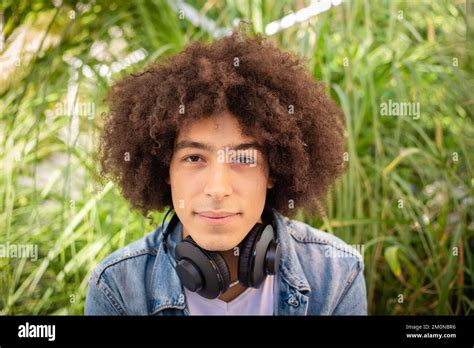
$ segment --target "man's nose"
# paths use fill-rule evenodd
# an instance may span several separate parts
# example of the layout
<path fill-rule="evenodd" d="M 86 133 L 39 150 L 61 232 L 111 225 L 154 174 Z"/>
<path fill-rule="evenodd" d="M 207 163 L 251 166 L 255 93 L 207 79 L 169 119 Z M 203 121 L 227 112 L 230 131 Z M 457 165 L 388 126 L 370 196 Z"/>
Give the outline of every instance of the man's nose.
<path fill-rule="evenodd" d="M 217 162 L 209 168 L 210 170 L 204 191 L 205 194 L 210 196 L 216 200 L 222 200 L 225 196 L 229 196 L 232 192 L 232 184 L 231 179 L 229 174 L 229 170 L 228 166 L 224 163 Z"/>

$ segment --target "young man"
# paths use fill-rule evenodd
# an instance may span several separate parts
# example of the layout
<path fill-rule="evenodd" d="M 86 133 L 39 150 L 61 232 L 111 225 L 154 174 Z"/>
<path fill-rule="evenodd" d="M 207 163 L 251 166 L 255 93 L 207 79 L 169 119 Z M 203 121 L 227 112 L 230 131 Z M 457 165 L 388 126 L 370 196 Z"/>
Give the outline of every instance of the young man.
<path fill-rule="evenodd" d="M 302 211 L 309 215 L 324 214 L 323 203 L 330 184 L 343 173 L 344 129 L 340 111 L 307 73 L 300 58 L 282 51 L 260 36 L 250 38 L 236 33 L 211 45 L 193 43 L 179 54 L 149 68 L 143 73 L 129 76 L 114 85 L 108 99 L 110 110 L 101 144 L 103 174 L 114 178 L 131 204 L 146 214 L 152 210 L 160 211 L 168 207 L 175 211 L 171 222 L 159 226 L 143 238 L 111 254 L 93 271 L 88 290 L 85 313 L 91 315 L 193 315 L 198 314 L 283 315 L 367 315 L 366 289 L 361 255 L 338 238 L 288 217 Z"/>

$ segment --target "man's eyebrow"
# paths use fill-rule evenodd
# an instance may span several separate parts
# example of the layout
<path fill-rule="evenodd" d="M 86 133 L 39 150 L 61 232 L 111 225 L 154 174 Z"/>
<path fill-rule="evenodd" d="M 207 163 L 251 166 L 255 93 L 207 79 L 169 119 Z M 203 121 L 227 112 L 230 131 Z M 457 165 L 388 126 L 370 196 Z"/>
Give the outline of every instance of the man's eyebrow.
<path fill-rule="evenodd" d="M 183 149 L 188 148 L 192 148 L 204 150 L 210 152 L 211 152 L 215 149 L 211 145 L 194 141 L 187 140 L 183 140 L 176 144 L 174 149 L 176 152 Z M 257 149 L 258 150 L 263 151 L 263 147 L 259 144 L 254 142 L 244 143 L 237 145 L 231 144 L 225 145 L 231 150 L 245 150 L 251 148 Z"/>
<path fill-rule="evenodd" d="M 175 145 L 174 150 L 177 151 L 187 148 L 195 148 L 205 150 L 209 152 L 212 151 L 212 147 L 207 144 L 202 143 L 194 141 L 186 140 L 182 140 L 184 141 L 181 141 Z"/>

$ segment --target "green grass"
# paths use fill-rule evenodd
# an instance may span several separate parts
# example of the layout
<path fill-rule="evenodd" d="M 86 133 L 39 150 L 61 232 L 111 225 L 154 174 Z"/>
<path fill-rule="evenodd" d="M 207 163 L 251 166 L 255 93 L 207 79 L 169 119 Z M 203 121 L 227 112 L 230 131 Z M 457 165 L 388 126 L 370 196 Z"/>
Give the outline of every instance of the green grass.
<path fill-rule="evenodd" d="M 344 112 L 347 126 L 347 173 L 335 186 L 328 200 L 328 219 L 301 215 L 304 221 L 341 237 L 349 243 L 363 245 L 370 314 L 473 314 L 473 157 L 474 153 L 472 47 L 466 37 L 466 20 L 470 20 L 463 1 L 349 1 L 310 20 L 287 29 L 271 37 L 282 48 L 297 52 L 307 58 L 308 68 L 316 79 L 322 81 Z M 201 39 L 211 40 L 211 35 L 182 19 L 163 0 L 130 2 L 98 2 L 83 14 L 77 7 L 74 19 L 69 18 L 75 3 L 66 0 L 59 10 L 48 2 L 4 1 L 0 8 L 4 18 L 5 47 L 0 53 L 0 60 L 5 63 L 13 34 L 25 28 L 27 42 L 36 42 L 33 51 L 21 50 L 14 66 L 3 65 L 0 88 L 0 169 L 0 243 L 38 245 L 38 261 L 23 258 L 0 258 L 0 314 L 82 314 L 89 275 L 96 264 L 113 251 L 143 236 L 161 222 L 161 213 L 156 213 L 147 219 L 131 209 L 113 183 L 100 184 L 96 178 L 97 164 L 94 160 L 98 135 L 102 127 L 103 98 L 112 81 L 138 70 L 162 56 L 176 53 L 190 41 Z M 254 30 L 261 33 L 268 23 L 298 9 L 289 1 L 236 1 L 222 2 L 188 1 L 222 26 L 230 26 L 235 18 L 252 21 Z M 421 118 L 380 116 L 380 104 L 389 100 L 420 103 Z M 74 78 L 76 69 L 77 93 L 69 97 L 79 105 L 95 105 L 95 115 L 75 117 L 56 111 L 68 97 L 68 86 Z M 140 48 L 146 49 L 147 57 L 108 77 L 101 76 L 100 64 L 112 64 Z M 91 46 L 99 42 L 107 48 L 108 56 L 91 56 Z M 76 57 L 82 61 L 82 67 L 72 69 L 63 57 Z"/>

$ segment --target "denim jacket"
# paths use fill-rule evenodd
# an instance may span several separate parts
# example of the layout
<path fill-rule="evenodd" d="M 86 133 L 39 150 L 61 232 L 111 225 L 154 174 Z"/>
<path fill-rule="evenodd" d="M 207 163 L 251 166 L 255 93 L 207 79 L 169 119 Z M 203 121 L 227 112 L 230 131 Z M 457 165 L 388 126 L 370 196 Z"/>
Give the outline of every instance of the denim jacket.
<path fill-rule="evenodd" d="M 354 249 L 335 236 L 316 229 L 304 223 L 290 219 L 273 210 L 277 237 L 280 243 L 281 252 L 279 272 L 275 275 L 274 290 L 274 315 L 367 315 L 366 285 L 363 272 L 364 264 L 361 255 Z M 85 315 L 189 315 L 184 289 L 175 270 L 174 249 L 182 239 L 182 225 L 180 221 L 168 237 L 168 253 L 164 253 L 162 239 L 162 227 L 160 226 L 141 239 L 118 250 L 107 257 L 96 267 L 90 279 L 85 308 Z"/>

